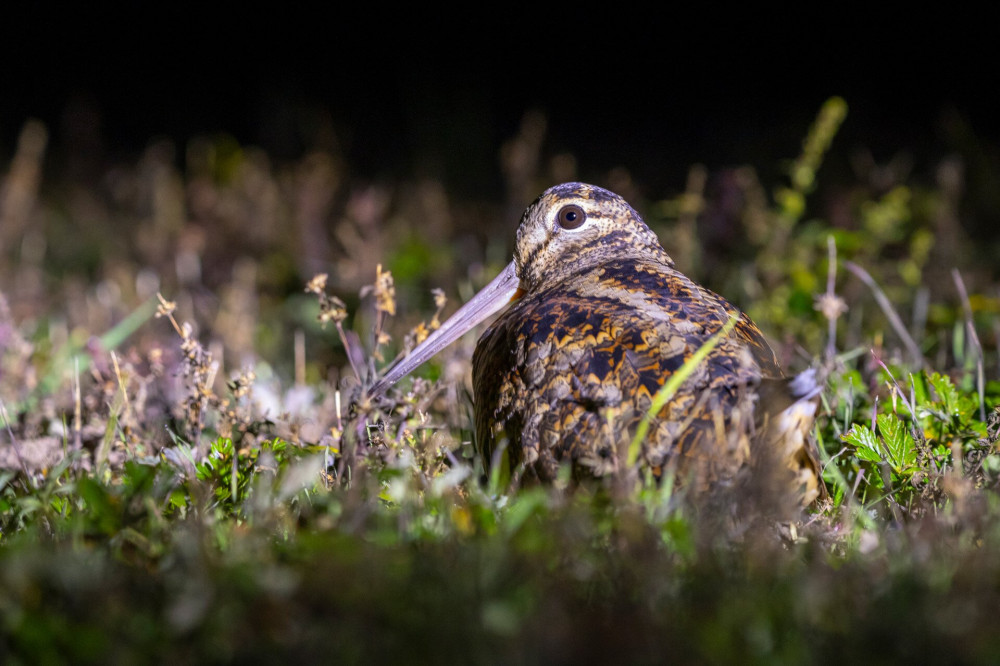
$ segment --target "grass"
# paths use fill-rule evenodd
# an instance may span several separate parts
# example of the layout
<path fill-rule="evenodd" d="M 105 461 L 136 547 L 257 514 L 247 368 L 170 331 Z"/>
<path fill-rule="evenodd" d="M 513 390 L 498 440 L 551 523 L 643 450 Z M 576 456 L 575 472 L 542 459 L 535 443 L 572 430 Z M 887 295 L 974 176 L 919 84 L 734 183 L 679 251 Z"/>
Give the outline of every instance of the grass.
<path fill-rule="evenodd" d="M 788 371 L 821 365 L 828 379 L 816 430 L 831 498 L 790 524 L 732 516 L 725 497 L 716 504 L 685 501 L 683 487 L 641 485 L 624 494 L 600 487 L 506 488 L 476 457 L 465 381 L 473 340 L 457 344 L 381 404 L 358 400 L 360 380 L 426 334 L 447 306 L 431 284 L 457 285 L 464 297 L 507 259 L 483 238 L 512 238 L 511 222 L 482 202 L 452 202 L 438 182 L 352 185 L 336 155 L 318 152 L 285 166 L 221 137 L 188 145 L 183 171 L 163 144 L 154 145 L 136 164 L 115 167 L 92 189 L 41 181 L 44 129 L 29 124 L 24 148 L 4 173 L 0 282 L 0 659 L 5 663 L 279 660 L 502 662 L 895 662 L 907 659 L 994 663 L 1000 656 L 1000 532 L 997 301 L 988 271 L 974 263 L 958 266 L 946 238 L 960 238 L 960 185 L 884 171 L 860 173 L 833 195 L 822 190 L 824 161 L 847 110 L 836 98 L 823 107 L 784 183 L 765 187 L 748 166 L 719 175 L 715 194 L 696 176 L 676 199 L 637 202 L 670 251 L 673 237 L 696 251 L 675 256 L 684 270 L 741 305 L 769 336 Z M 89 238 L 115 238 L 99 251 L 83 242 L 69 265 L 67 228 L 87 222 Z M 477 247 L 478 262 L 462 265 L 452 247 Z M 709 242 L 713 224 L 725 224 L 725 243 Z M 408 231 L 420 225 L 435 243 Z"/>

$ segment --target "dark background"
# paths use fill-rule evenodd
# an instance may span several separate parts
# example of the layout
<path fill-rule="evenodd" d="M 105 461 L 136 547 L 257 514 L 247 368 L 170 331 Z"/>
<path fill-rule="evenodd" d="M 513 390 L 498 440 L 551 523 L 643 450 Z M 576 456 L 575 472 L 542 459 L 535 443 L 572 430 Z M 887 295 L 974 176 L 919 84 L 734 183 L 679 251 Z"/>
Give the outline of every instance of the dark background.
<path fill-rule="evenodd" d="M 8 159 L 25 118 L 41 118 L 51 129 L 51 152 L 90 151 L 104 160 L 129 159 L 155 138 L 167 136 L 181 144 L 192 136 L 225 131 L 243 143 L 260 145 L 278 159 L 294 159 L 316 142 L 335 142 L 356 175 L 376 178 L 430 172 L 459 194 L 498 193 L 500 186 L 498 147 L 515 132 L 526 109 L 540 109 L 549 117 L 548 149 L 576 154 L 583 176 L 623 164 L 639 182 L 657 190 L 682 187 L 685 168 L 692 163 L 774 165 L 797 154 L 803 136 L 823 100 L 834 94 L 844 96 L 851 110 L 837 142 L 842 146 L 863 145 L 884 161 L 900 150 L 929 161 L 955 148 L 956 134 L 971 131 L 980 144 L 994 149 L 998 135 L 996 17 L 948 14 L 894 16 L 850 13 L 826 16 L 717 8 L 700 15 L 677 10 L 662 14 L 506 9 L 477 20 L 437 8 L 357 14 L 329 4 L 333 16 L 275 5 L 252 11 L 241 7 L 101 5 L 70 9 L 42 4 L 6 11 L 0 34 L 4 81 L 0 108 L 0 157 Z"/>

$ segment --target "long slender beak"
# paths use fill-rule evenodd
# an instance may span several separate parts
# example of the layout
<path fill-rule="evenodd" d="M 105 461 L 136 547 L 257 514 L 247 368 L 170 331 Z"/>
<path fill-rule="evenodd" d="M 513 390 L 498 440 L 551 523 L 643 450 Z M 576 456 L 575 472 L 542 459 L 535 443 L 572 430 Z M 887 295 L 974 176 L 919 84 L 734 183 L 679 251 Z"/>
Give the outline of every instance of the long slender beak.
<path fill-rule="evenodd" d="M 499 275 L 456 312 L 371 387 L 368 392 L 370 397 L 378 397 L 394 384 L 481 322 L 521 296 L 515 264 L 511 261 Z"/>

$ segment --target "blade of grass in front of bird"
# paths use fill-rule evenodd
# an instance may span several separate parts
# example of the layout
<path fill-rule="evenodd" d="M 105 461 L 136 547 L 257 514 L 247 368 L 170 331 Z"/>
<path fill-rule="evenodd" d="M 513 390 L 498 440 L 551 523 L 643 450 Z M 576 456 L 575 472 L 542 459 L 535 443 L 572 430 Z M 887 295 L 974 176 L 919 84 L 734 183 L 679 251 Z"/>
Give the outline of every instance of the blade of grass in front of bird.
<path fill-rule="evenodd" d="M 736 325 L 738 318 L 731 316 L 728 322 L 714 335 L 707 341 L 675 372 L 668 379 L 655 395 L 649 408 L 638 425 L 636 432 L 629 446 L 627 461 L 629 467 L 634 466 L 640 454 L 641 446 L 647 435 L 651 421 L 674 395 L 682 384 L 707 357 L 723 338 L 729 334 Z"/>

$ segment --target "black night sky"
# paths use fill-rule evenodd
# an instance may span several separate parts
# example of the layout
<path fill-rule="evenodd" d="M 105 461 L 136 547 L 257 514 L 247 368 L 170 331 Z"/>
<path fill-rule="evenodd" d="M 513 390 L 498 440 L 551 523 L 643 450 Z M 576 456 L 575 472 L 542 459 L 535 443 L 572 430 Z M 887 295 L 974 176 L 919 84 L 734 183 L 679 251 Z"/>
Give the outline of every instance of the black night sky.
<path fill-rule="evenodd" d="M 774 165 L 797 154 L 803 136 L 822 101 L 834 94 L 845 97 L 851 110 L 838 142 L 868 146 L 879 160 L 901 150 L 931 159 L 950 150 L 956 120 L 995 151 L 999 125 L 995 98 L 999 77 L 994 21 L 978 16 L 907 17 L 782 15 L 719 8 L 703 14 L 595 14 L 508 9 L 483 18 L 412 12 L 407 16 L 295 10 L 277 6 L 259 10 L 171 5 L 57 8 L 45 3 L 11 11 L 0 29 L 4 81 L 0 109 L 0 158 L 8 159 L 25 118 L 37 117 L 50 126 L 53 152 L 76 150 L 84 143 L 108 160 L 131 158 L 154 138 L 167 136 L 181 144 L 193 135 L 226 131 L 242 142 L 262 146 L 277 158 L 295 158 L 315 140 L 316 125 L 328 124 L 353 171 L 361 177 L 389 177 L 431 170 L 459 191 L 499 186 L 498 150 L 530 108 L 544 111 L 549 119 L 548 150 L 573 152 L 583 169 L 599 172 L 622 164 L 641 182 L 660 188 L 679 187 L 689 163 Z"/>

